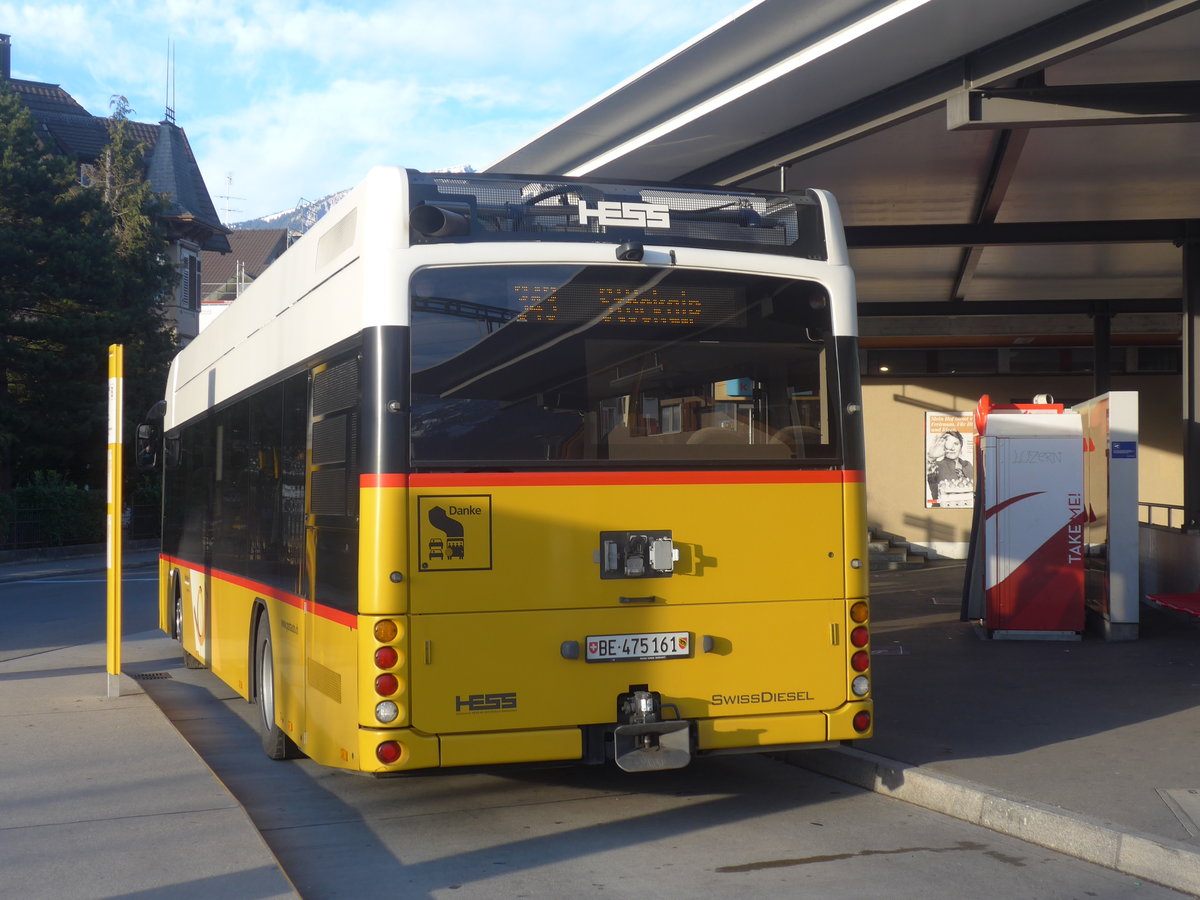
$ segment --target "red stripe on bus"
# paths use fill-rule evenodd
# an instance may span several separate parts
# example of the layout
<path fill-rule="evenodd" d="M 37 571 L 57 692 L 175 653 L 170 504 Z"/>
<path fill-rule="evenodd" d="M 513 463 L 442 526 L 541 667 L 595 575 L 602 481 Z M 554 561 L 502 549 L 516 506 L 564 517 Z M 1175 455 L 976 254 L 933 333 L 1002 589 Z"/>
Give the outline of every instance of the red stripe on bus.
<path fill-rule="evenodd" d="M 406 474 L 373 473 L 360 475 L 360 488 L 403 488 L 408 486 L 410 477 Z"/>
<path fill-rule="evenodd" d="M 864 472 L 857 470 L 743 470 L 739 471 L 622 471 L 490 473 L 421 473 L 408 476 L 408 485 L 415 487 L 549 486 L 631 485 L 746 484 L 821 484 L 860 483 L 864 481 Z"/>
<path fill-rule="evenodd" d="M 223 570 L 209 569 L 209 574 L 215 579 L 253 592 L 261 596 L 277 600 L 303 612 L 310 612 L 319 617 L 357 630 L 357 615 L 310 601 L 289 592 L 263 584 Z M 171 565 L 183 567 L 198 572 L 205 572 L 204 567 L 161 553 L 160 558 Z"/>

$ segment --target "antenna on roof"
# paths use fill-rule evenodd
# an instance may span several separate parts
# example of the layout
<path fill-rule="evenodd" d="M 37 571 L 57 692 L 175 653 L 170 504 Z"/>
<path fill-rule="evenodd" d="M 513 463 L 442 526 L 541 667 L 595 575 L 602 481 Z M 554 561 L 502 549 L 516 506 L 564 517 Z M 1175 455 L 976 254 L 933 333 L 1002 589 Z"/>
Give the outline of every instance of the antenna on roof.
<path fill-rule="evenodd" d="M 223 222 L 228 223 L 234 213 L 243 211 L 231 207 L 230 201 L 246 199 L 226 193 L 217 198 L 224 201 L 224 215 Z M 232 190 L 233 176 L 233 172 L 231 171 L 226 173 L 225 182 L 227 192 Z"/>
<path fill-rule="evenodd" d="M 174 57 L 174 44 L 168 36 L 167 43 L 167 79 L 165 93 L 165 112 L 164 121 L 169 124 L 175 124 L 175 115 L 174 102 L 175 98 Z"/>

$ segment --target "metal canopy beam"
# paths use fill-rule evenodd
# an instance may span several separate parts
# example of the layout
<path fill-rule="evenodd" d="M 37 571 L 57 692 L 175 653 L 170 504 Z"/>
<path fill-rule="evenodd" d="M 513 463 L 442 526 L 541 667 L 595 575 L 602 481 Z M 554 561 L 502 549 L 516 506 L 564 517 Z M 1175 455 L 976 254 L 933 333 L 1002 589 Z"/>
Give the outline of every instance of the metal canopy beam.
<path fill-rule="evenodd" d="M 852 141 L 929 111 L 963 88 L 963 70 L 961 61 L 955 61 L 829 114 L 804 123 L 680 176 L 677 180 L 684 183 L 727 185 L 736 184 L 756 178 L 766 172 Z"/>
<path fill-rule="evenodd" d="M 947 100 L 947 126 L 950 130 L 1187 122 L 1200 121 L 1200 81 L 1183 82 L 1045 86 L 1029 88 L 962 90 Z"/>
<path fill-rule="evenodd" d="M 1038 25 L 997 42 L 970 55 L 967 60 L 966 83 L 969 88 L 993 87 L 1157 25 L 1200 8 L 1200 0 L 1093 0 Z"/>
<path fill-rule="evenodd" d="M 1184 302 L 1179 298 L 1150 298 L 1134 300 L 1055 300 L 1033 301 L 964 301 L 868 302 L 858 304 L 859 318 L 887 318 L 967 316 L 1093 315 L 1103 313 L 1110 315 L 1180 313 Z"/>
<path fill-rule="evenodd" d="M 1062 222 L 997 223 L 877 226 L 846 226 L 845 232 L 850 249 L 1013 246 L 1032 245 L 1132 243 L 1182 243 L 1187 233 L 1187 220 L 1177 219 L 1158 220 L 1125 220 Z"/>
<path fill-rule="evenodd" d="M 1020 77 L 1200 8 L 1200 0 L 1095 0 L 959 59 L 955 60 L 822 117 L 802 123 L 769 138 L 679 176 L 677 180 L 690 183 L 739 184 L 924 113 L 964 90 L 1007 86 Z"/>
<path fill-rule="evenodd" d="M 1011 183 L 1028 135 L 1028 129 L 1003 129 L 997 135 L 991 164 L 979 200 L 975 218 L 976 224 L 994 224 Z M 983 256 L 983 247 L 970 247 L 964 249 L 951 294 L 952 299 L 963 299 L 966 295 Z"/>

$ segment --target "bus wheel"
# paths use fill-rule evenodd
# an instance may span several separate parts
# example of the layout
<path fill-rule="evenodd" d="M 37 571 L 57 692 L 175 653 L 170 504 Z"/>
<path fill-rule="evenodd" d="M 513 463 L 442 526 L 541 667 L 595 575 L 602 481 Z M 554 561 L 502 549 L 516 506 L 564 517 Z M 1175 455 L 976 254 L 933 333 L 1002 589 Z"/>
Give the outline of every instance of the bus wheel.
<path fill-rule="evenodd" d="M 183 646 L 184 623 L 183 618 L 183 606 L 180 587 L 176 578 L 173 603 L 173 626 L 174 632 L 172 636 Z M 193 656 L 184 648 L 183 653 L 183 662 L 186 669 L 205 669 L 204 663 Z"/>
<path fill-rule="evenodd" d="M 271 636 L 269 623 L 264 615 L 260 621 L 256 646 L 257 697 L 260 713 L 260 722 L 263 748 L 269 758 L 279 760 L 295 757 L 299 755 L 295 745 L 288 736 L 276 723 L 276 683 L 274 673 Z"/>
<path fill-rule="evenodd" d="M 183 637 L 183 608 L 180 593 L 177 583 L 173 590 L 172 611 L 172 618 L 173 628 L 171 637 L 182 643 Z"/>

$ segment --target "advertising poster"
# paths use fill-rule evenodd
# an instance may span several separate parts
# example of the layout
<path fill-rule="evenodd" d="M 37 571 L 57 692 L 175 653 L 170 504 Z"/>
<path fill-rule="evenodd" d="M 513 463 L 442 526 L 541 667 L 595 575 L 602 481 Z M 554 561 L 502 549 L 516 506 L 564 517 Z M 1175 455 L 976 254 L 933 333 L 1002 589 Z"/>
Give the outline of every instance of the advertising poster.
<path fill-rule="evenodd" d="M 974 504 L 975 476 L 975 442 L 976 438 L 973 414 L 969 412 L 957 413 L 943 413 L 925 412 L 925 508 L 972 508 Z"/>

